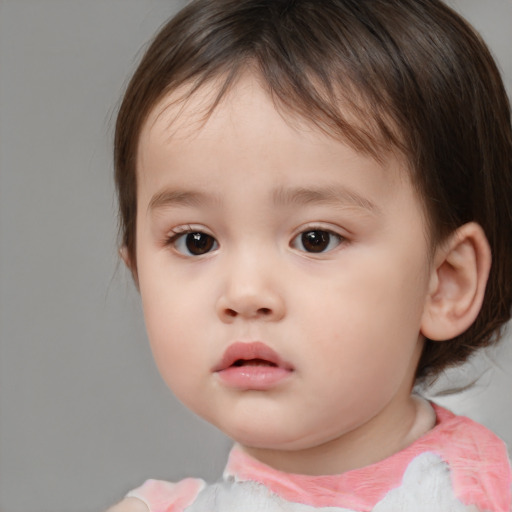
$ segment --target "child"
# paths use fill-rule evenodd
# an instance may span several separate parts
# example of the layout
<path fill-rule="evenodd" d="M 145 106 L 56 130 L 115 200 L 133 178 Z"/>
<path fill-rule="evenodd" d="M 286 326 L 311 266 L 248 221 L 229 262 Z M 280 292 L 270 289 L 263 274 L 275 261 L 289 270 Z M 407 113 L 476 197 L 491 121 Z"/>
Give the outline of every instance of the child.
<path fill-rule="evenodd" d="M 475 350 L 496 341 L 510 314 L 512 299 L 512 136 L 509 105 L 498 71 L 483 42 L 461 18 L 437 0 L 194 0 L 158 33 L 129 84 L 117 119 L 115 161 L 122 230 L 122 255 L 140 291 L 150 343 L 162 377 L 183 403 L 236 441 L 222 482 L 210 486 L 195 478 L 173 483 L 149 480 L 111 511 L 331 511 L 510 511 L 511 474 L 505 445 L 485 428 L 412 394 L 413 384 L 469 357 Z"/>

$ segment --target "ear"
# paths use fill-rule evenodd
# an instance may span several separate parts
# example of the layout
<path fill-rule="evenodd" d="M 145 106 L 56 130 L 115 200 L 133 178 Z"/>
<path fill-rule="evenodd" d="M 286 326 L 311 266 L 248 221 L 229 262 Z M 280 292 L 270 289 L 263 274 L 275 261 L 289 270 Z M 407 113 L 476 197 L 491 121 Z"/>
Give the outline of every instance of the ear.
<path fill-rule="evenodd" d="M 119 254 L 121 258 L 126 266 L 130 271 L 134 280 L 137 289 L 139 288 L 137 270 L 136 266 L 133 262 L 128 250 L 126 246 L 123 245 L 119 250 Z"/>
<path fill-rule="evenodd" d="M 422 318 L 421 333 L 429 339 L 439 341 L 451 339 L 461 334 L 470 327 L 477 317 L 482 304 L 491 265 L 491 251 L 483 229 L 477 223 L 471 222 L 460 227 L 442 244 L 435 251 L 428 293 Z"/>

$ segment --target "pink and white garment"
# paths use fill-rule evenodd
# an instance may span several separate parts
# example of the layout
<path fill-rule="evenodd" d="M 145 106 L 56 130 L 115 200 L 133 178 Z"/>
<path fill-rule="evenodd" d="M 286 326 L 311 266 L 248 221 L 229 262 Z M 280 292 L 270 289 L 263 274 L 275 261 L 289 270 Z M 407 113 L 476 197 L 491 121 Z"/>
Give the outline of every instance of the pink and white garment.
<path fill-rule="evenodd" d="M 177 483 L 149 480 L 127 495 L 143 500 L 151 512 L 376 512 L 510 512 L 512 475 L 506 447 L 500 439 L 483 426 L 465 417 L 456 415 L 432 403 L 437 417 L 436 426 L 407 448 L 375 464 L 338 475 L 312 476 L 284 473 L 256 461 L 236 446 L 231 450 L 223 481 L 210 485 L 199 479 L 188 478 Z"/>

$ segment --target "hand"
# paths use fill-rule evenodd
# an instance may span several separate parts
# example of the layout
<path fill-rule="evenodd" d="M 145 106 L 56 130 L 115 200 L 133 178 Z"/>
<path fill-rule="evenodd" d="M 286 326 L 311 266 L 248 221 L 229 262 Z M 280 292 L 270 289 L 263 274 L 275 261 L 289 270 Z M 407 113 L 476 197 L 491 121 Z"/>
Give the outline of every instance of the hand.
<path fill-rule="evenodd" d="M 151 512 L 145 503 L 140 500 L 136 498 L 130 497 L 131 498 L 126 498 L 112 507 L 105 512 Z"/>

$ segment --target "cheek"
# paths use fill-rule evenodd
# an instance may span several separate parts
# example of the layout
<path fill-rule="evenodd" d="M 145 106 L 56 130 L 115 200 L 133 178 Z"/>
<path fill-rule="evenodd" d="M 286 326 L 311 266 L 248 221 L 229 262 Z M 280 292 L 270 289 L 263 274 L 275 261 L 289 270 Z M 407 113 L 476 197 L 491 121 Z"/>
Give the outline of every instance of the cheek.
<path fill-rule="evenodd" d="M 342 340 L 359 338 L 361 342 L 395 337 L 408 338 L 414 333 L 418 334 L 420 320 L 426 295 L 426 280 L 416 271 L 409 272 L 400 270 L 404 265 L 386 266 L 379 268 L 372 264 L 362 265 L 344 269 L 340 276 L 333 274 L 332 279 L 323 283 L 320 293 L 309 294 L 307 289 L 314 289 L 316 283 L 311 283 L 311 288 L 306 285 L 301 294 L 298 290 L 295 294 L 298 302 L 297 309 L 303 309 L 304 324 L 320 335 L 324 334 L 327 339 L 332 336 Z"/>
<path fill-rule="evenodd" d="M 155 362 L 161 376 L 168 387 L 184 405 L 202 415 L 205 405 L 210 376 L 212 367 L 217 363 L 219 356 L 217 341 L 221 339 L 221 327 L 215 320 L 215 314 L 211 305 L 212 301 L 211 294 L 202 292 L 204 283 L 194 283 L 198 286 L 185 286 L 183 281 L 186 277 L 174 275 L 152 281 L 147 280 L 140 286 L 148 337 Z"/>
<path fill-rule="evenodd" d="M 148 328 L 149 341 L 154 360 L 162 379 L 175 396 L 179 400 L 187 406 L 193 408 L 193 403 L 200 394 L 206 368 L 203 363 L 202 356 L 196 345 L 191 342 L 190 333 L 186 332 L 170 319 L 168 325 L 163 328 L 160 326 Z"/>
<path fill-rule="evenodd" d="M 194 328 L 197 324 L 197 314 L 192 309 L 196 302 L 180 295 L 175 287 L 164 287 L 162 283 L 166 280 L 149 280 L 147 274 L 141 282 L 140 290 L 142 301 L 146 328 L 152 352 L 157 366 L 163 378 L 169 386 L 175 386 L 175 382 L 184 373 L 181 368 L 188 368 L 189 374 L 193 374 L 196 367 L 193 363 L 197 349 L 193 339 Z"/>
<path fill-rule="evenodd" d="M 424 297 L 425 284 L 416 271 L 401 272 L 404 263 L 393 265 L 361 265 L 361 270 L 353 266 L 338 279 L 331 280 L 328 285 L 323 287 L 321 296 L 295 295 L 308 307 L 300 306 L 304 313 L 301 320 L 301 327 L 309 339 L 316 341 L 308 347 L 308 358 L 316 362 L 314 366 L 319 368 L 323 365 L 326 378 L 335 380 L 347 378 L 355 385 L 364 385 L 368 380 L 373 381 L 386 377 L 393 380 L 408 370 L 417 347 Z"/>

